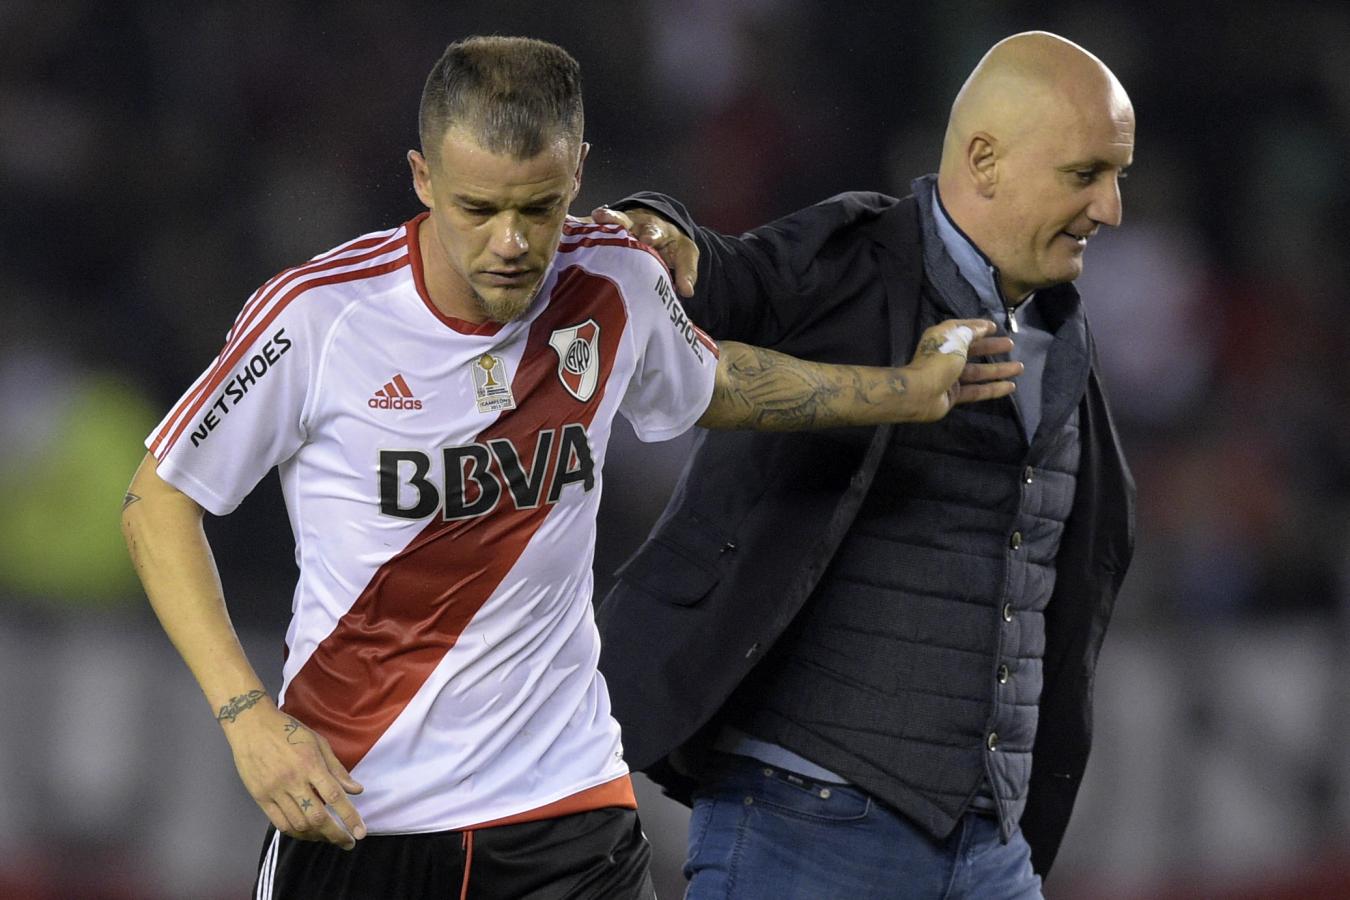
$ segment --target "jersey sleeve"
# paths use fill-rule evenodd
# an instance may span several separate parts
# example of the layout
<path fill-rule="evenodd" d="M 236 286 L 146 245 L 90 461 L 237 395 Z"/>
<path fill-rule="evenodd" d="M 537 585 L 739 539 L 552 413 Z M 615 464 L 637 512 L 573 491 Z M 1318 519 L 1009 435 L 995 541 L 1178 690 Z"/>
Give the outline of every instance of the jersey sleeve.
<path fill-rule="evenodd" d="M 673 289 L 663 266 L 653 259 L 642 274 L 651 274 L 628 297 L 630 321 L 637 359 L 634 373 L 628 384 L 620 409 L 640 439 L 647 442 L 667 440 L 684 432 L 702 416 L 711 400 L 718 357 L 717 344 L 689 318 Z"/>
<path fill-rule="evenodd" d="M 294 454 L 305 440 L 304 416 L 313 379 L 314 341 L 298 303 L 279 310 L 265 308 L 256 294 L 238 317 L 222 351 L 146 439 L 147 450 L 158 460 L 157 474 L 214 515 L 232 512 L 271 468 Z"/>

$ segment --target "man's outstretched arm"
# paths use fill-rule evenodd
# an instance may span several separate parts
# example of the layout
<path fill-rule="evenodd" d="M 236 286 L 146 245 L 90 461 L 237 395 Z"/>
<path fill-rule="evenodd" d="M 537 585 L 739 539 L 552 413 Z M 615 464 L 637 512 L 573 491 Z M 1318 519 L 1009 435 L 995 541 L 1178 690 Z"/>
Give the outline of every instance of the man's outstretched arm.
<path fill-rule="evenodd" d="M 330 841 L 349 850 L 366 833 L 363 822 L 347 795 L 362 790 L 334 755 L 326 740 L 276 708 L 244 653 L 229 618 L 213 556 L 202 527 L 203 508 L 158 476 L 154 457 L 147 455 L 133 478 L 122 507 L 122 529 L 132 560 L 161 624 L 197 680 L 231 746 L 238 772 L 247 790 L 276 828 L 299 839 Z"/>
<path fill-rule="evenodd" d="M 864 192 L 853 192 L 811 205 L 736 237 L 698 225 L 676 199 L 648 192 L 619 201 L 647 204 L 618 210 L 603 207 L 592 212 L 594 222 L 622 227 L 661 256 L 690 316 L 715 338 L 773 347 L 806 321 L 821 318 L 833 305 L 849 303 L 858 286 L 859 265 L 870 266 L 862 259 L 871 243 L 857 228 L 894 204 L 895 199 Z"/>
<path fill-rule="evenodd" d="M 989 337 L 997 328 L 991 320 L 948 320 L 925 330 L 910 364 L 899 368 L 824 364 L 802 360 L 767 349 L 722 341 L 712 400 L 697 424 L 705 428 L 784 431 L 905 422 L 928 422 L 940 419 L 956 405 L 1008 396 L 1016 388 L 1011 379 L 1022 371 L 1021 362 L 969 363 L 967 357 L 1006 354 L 1013 344 L 1007 337 Z"/>

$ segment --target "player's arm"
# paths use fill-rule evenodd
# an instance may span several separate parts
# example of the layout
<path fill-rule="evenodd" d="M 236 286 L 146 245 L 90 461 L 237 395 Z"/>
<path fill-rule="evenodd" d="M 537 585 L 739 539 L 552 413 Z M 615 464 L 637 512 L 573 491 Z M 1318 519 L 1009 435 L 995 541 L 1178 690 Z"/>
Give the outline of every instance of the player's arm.
<path fill-rule="evenodd" d="M 711 402 L 697 424 L 706 428 L 786 431 L 903 422 L 929 422 L 942 418 L 955 405 L 1006 396 L 1015 390 L 1011 379 L 1022 371 L 1021 362 L 968 363 L 967 355 L 986 356 L 1007 353 L 1013 344 L 1007 337 L 990 337 L 997 327 L 989 320 L 949 320 L 929 328 L 922 335 L 911 364 L 898 368 L 824 364 L 797 359 L 774 351 L 732 342 L 721 342 Z"/>
<path fill-rule="evenodd" d="M 297 838 L 328 841 L 350 849 L 366 830 L 347 794 L 362 790 L 334 755 L 326 740 L 276 708 L 242 649 L 228 615 L 216 566 L 202 526 L 203 507 L 158 476 L 155 457 L 147 455 L 135 474 L 124 501 L 121 522 L 130 555 L 159 621 L 200 685 L 232 749 L 236 766 L 246 789 L 277 828 Z"/>

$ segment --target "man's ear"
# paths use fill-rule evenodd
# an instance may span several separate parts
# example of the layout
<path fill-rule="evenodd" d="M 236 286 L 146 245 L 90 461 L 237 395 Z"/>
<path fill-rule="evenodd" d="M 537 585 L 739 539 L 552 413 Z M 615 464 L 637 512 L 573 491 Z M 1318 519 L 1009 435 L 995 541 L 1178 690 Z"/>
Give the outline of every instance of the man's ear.
<path fill-rule="evenodd" d="M 576 170 L 574 175 L 573 196 L 574 200 L 580 190 L 584 166 L 589 150 L 589 143 L 583 142 L 580 147 L 579 157 Z"/>
<path fill-rule="evenodd" d="M 417 150 L 408 150 L 407 157 L 413 180 L 414 189 L 421 202 L 429 209 L 434 208 L 433 194 L 431 184 L 431 175 L 429 165 L 424 156 Z"/>
<path fill-rule="evenodd" d="M 997 139 L 984 132 L 976 132 L 969 140 L 965 157 L 967 171 L 978 195 L 987 199 L 994 194 L 998 179 L 998 166 L 999 156 Z"/>

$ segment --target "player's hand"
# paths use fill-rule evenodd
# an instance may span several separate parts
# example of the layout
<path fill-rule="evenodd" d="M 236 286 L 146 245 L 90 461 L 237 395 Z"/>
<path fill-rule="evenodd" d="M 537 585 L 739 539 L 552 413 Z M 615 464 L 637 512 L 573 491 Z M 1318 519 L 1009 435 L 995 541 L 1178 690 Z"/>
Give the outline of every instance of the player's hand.
<path fill-rule="evenodd" d="M 925 330 L 919 341 L 913 360 L 905 368 L 908 391 L 915 404 L 911 421 L 929 422 L 941 419 L 956 405 L 1008 396 L 1016 389 L 1012 379 L 1023 371 L 1021 362 L 969 362 L 967 358 L 992 356 L 1009 353 L 1014 343 L 1007 337 L 993 337 L 997 327 L 992 321 L 979 319 L 945 320 Z"/>
<path fill-rule="evenodd" d="M 697 244 L 671 223 L 650 210 L 637 208 L 622 212 L 601 206 L 590 214 L 593 221 L 600 224 L 618 225 L 626 229 L 640 242 L 655 250 L 671 271 L 677 293 L 683 297 L 692 297 L 696 283 L 699 254 Z"/>
<path fill-rule="evenodd" d="M 235 721 L 221 721 L 232 749 L 237 770 L 250 795 L 278 830 L 300 840 L 325 841 L 349 850 L 366 834 L 365 825 L 348 796 L 364 790 L 335 756 L 327 740 L 266 701 L 240 714 Z"/>

